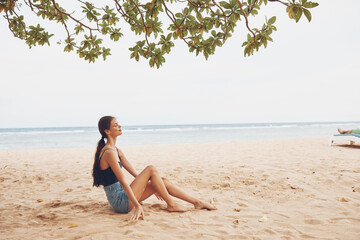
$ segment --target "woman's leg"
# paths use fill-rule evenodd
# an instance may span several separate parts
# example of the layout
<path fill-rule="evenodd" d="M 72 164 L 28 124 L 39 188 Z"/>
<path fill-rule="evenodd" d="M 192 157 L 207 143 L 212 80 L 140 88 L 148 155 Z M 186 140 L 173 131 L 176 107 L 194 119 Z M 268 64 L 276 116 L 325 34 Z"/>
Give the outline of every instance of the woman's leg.
<path fill-rule="evenodd" d="M 218 209 L 214 206 L 208 203 L 202 201 L 196 198 L 191 196 L 178 187 L 167 179 L 163 177 L 160 179 L 162 179 L 167 190 L 170 195 L 177 198 L 190 203 L 193 204 L 195 209 L 202 209 L 215 210 Z M 139 201 L 143 201 L 149 197 L 156 192 L 151 182 L 150 182 L 149 181 L 144 192 Z"/>
<path fill-rule="evenodd" d="M 215 210 L 218 209 L 214 206 L 208 203 L 202 201 L 196 198 L 191 196 L 178 187 L 167 179 L 166 178 L 162 178 L 167 190 L 168 190 L 169 194 L 177 198 L 181 199 L 194 205 L 195 209 L 202 209 Z"/>
<path fill-rule="evenodd" d="M 164 183 L 155 167 L 151 166 L 148 166 L 140 173 L 130 185 L 136 198 L 141 201 L 147 198 L 152 195 L 155 191 L 158 192 L 167 204 L 167 211 L 178 211 L 182 212 L 190 210 L 189 209 L 178 204 L 172 199 L 167 190 Z M 134 206 L 130 200 L 129 207 L 130 211 Z M 151 185 L 148 184 L 149 179 L 151 181 Z"/>

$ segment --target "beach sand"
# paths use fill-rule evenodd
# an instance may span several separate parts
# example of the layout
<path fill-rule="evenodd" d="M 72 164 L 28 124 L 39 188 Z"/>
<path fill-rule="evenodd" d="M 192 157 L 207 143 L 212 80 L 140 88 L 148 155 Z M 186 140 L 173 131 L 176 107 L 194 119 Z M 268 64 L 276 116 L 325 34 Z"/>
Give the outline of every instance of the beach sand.
<path fill-rule="evenodd" d="M 93 188 L 91 173 L 94 149 L 64 149 L 40 150 L 0 151 L 0 239 L 329 239 L 356 240 L 360 239 L 360 146 L 327 146 L 327 139 L 299 139 L 260 141 L 238 141 L 214 143 L 145 146 L 130 146 L 120 147 L 136 169 L 140 171 L 147 165 L 154 165 L 164 177 L 177 184 L 190 193 L 208 202 L 213 202 L 219 210 L 213 211 L 201 210 L 182 213 L 170 213 L 164 210 L 167 205 L 153 197 L 143 202 L 146 220 L 134 222 L 129 221 L 131 214 L 119 214 L 114 212 L 108 204 L 102 188 Z M 130 182 L 133 178 L 127 173 L 126 177 Z M 188 203 L 183 204 L 190 207 Z"/>

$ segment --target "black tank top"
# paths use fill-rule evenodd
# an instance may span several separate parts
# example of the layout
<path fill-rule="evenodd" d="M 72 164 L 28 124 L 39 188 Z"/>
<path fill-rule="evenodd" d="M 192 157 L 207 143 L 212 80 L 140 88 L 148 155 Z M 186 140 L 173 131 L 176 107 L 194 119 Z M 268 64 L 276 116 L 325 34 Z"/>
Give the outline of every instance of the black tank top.
<path fill-rule="evenodd" d="M 112 184 L 117 182 L 118 180 L 110 166 L 107 169 L 103 170 L 101 170 L 101 176 L 102 184 L 104 187 Z M 122 165 L 120 156 L 117 147 L 116 149 L 118 154 L 119 160 L 120 158 L 119 164 L 122 169 Z M 100 157 L 100 161 L 105 151 L 106 151 L 112 148 L 108 148 L 106 149 L 105 149 Z"/>

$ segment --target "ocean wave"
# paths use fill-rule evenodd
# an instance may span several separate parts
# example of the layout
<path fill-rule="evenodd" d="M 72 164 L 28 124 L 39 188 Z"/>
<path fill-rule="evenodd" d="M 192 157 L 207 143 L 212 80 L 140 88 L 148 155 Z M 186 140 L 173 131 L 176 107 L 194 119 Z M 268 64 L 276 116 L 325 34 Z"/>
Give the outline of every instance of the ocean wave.
<path fill-rule="evenodd" d="M 239 130 L 254 129 L 275 128 L 287 128 L 298 127 L 298 125 L 294 124 L 288 124 L 284 125 L 275 125 L 245 126 L 208 126 L 186 127 L 187 126 L 179 127 L 172 127 L 166 128 L 162 127 L 156 128 L 141 128 L 141 127 L 134 129 L 129 129 L 123 128 L 124 132 L 171 132 L 192 131 L 202 131 L 225 130 Z"/>
<path fill-rule="evenodd" d="M 327 123 L 321 124 L 317 123 L 309 124 L 309 126 L 316 127 L 325 127 L 340 126 L 360 126 L 360 123 L 352 122 L 354 123 Z"/>
<path fill-rule="evenodd" d="M 297 128 L 301 129 L 306 128 L 328 128 L 333 127 L 334 129 L 339 127 L 344 128 L 355 128 L 360 125 L 360 122 L 329 122 L 325 123 L 317 122 L 312 122 L 304 123 L 298 122 L 300 123 L 278 123 L 232 124 L 213 124 L 215 125 L 208 124 L 180 125 L 176 125 L 140 126 L 124 126 L 122 131 L 130 133 L 148 133 L 175 132 L 208 131 L 231 131 L 237 130 L 241 131 L 261 129 L 286 129 Z M 81 134 L 98 133 L 98 131 L 95 127 L 87 128 L 80 127 L 78 128 L 63 128 L 65 129 L 58 128 L 40 129 L 42 128 L 33 129 L 29 128 L 29 129 L 24 128 L 20 129 L 0 129 L 0 135 L 37 135 L 60 134 Z"/>
<path fill-rule="evenodd" d="M 355 126 L 360 125 L 360 123 L 292 123 L 290 124 L 278 124 L 250 125 L 236 126 L 232 125 L 226 126 L 227 125 L 199 126 L 184 126 L 174 127 L 170 126 L 167 128 L 163 126 L 159 127 L 147 128 L 143 128 L 141 127 L 133 129 L 128 129 L 124 126 L 124 132 L 170 132 L 193 131 L 217 131 L 224 130 L 222 131 L 235 130 L 260 129 L 275 129 L 298 128 L 319 127 L 323 128 L 330 127 L 338 126 L 336 127 L 343 126 Z"/>
<path fill-rule="evenodd" d="M 54 131 L 14 131 L 4 132 L 0 132 L 0 135 L 33 135 L 50 134 L 61 134 L 78 133 L 83 133 L 87 131 L 83 130 L 68 130 L 58 131 L 52 130 Z"/>
<path fill-rule="evenodd" d="M 123 131 L 128 132 L 171 132 L 188 131 L 195 131 L 200 129 L 198 128 L 190 128 L 192 127 L 186 128 L 177 127 L 179 128 L 173 128 L 169 127 L 171 128 L 146 128 L 128 129 L 124 128 Z"/>
<path fill-rule="evenodd" d="M 290 124 L 292 125 L 288 124 L 290 125 L 272 125 L 254 126 L 243 126 L 225 127 L 205 127 L 202 129 L 207 130 L 235 130 L 252 129 L 256 129 L 273 128 L 285 128 L 298 127 L 298 125 Z"/>

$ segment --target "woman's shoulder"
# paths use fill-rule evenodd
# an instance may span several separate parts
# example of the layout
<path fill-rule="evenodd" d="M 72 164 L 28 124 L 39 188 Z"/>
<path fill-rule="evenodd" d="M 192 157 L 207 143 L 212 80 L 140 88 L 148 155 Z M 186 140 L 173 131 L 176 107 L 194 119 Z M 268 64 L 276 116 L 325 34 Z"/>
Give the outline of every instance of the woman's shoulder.
<path fill-rule="evenodd" d="M 116 150 L 112 148 L 108 147 L 104 147 L 100 152 L 100 156 L 104 156 L 111 155 L 117 152 L 116 151 Z"/>

